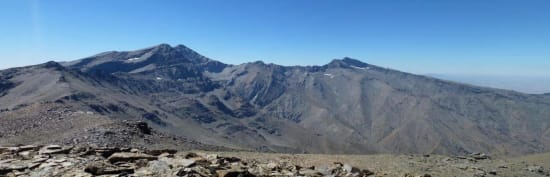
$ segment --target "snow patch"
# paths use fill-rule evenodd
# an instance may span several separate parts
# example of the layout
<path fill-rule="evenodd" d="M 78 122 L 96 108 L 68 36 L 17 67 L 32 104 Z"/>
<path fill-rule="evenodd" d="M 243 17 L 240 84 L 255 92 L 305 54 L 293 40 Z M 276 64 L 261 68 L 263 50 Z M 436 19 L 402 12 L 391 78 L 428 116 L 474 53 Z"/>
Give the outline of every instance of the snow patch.
<path fill-rule="evenodd" d="M 139 58 L 135 57 L 137 58 L 130 58 L 126 60 L 128 61 L 133 61 L 141 59 Z"/>
<path fill-rule="evenodd" d="M 351 67 L 356 69 L 367 70 L 371 69 L 371 67 L 367 66 L 368 67 L 363 67 L 351 66 Z"/>
<path fill-rule="evenodd" d="M 334 75 L 330 74 L 323 74 L 326 76 L 332 78 L 334 78 Z"/>
<path fill-rule="evenodd" d="M 162 80 L 164 78 L 158 77 L 156 77 L 156 80 Z"/>
<path fill-rule="evenodd" d="M 251 102 L 255 102 L 256 98 L 257 100 L 258 94 L 256 94 L 251 101 Z"/>

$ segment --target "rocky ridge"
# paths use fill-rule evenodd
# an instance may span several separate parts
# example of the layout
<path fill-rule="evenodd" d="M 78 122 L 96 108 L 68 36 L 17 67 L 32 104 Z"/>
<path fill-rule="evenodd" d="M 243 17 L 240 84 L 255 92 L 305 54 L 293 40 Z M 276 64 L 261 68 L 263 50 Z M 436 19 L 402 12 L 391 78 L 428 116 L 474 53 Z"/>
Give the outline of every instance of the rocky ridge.
<path fill-rule="evenodd" d="M 237 157 L 225 157 L 215 154 L 197 153 L 193 152 L 179 153 L 175 150 L 141 150 L 129 148 L 99 147 L 77 147 L 53 145 L 41 146 L 0 147 L 0 176 L 104 176 L 182 176 L 205 177 L 209 176 L 230 177 L 241 176 L 245 177 L 262 176 L 369 176 L 375 174 L 368 170 L 361 170 L 346 164 L 336 162 L 324 167 L 303 167 L 284 162 L 272 162 L 244 161 Z"/>
<path fill-rule="evenodd" d="M 385 160 L 381 160 L 381 156 L 343 157 L 349 159 L 341 161 L 341 157 L 335 156 L 311 155 L 303 155 L 281 154 L 259 154 L 238 152 L 236 157 L 227 152 L 207 152 L 201 151 L 191 152 L 168 149 L 154 150 L 143 150 L 132 148 L 47 145 L 27 145 L 12 147 L 0 147 L 0 176 L 70 176 L 74 177 L 105 176 L 175 176 L 202 177 L 212 176 L 225 177 L 285 176 L 305 176 L 310 177 L 333 176 L 344 176 L 348 177 L 361 176 L 375 176 L 379 177 L 388 176 L 414 177 L 449 176 L 465 176 L 480 177 L 503 176 L 550 176 L 550 169 L 538 165 L 525 163 L 513 163 L 500 159 L 494 159 L 482 153 L 477 153 L 466 156 L 447 157 L 434 155 L 407 155 L 384 157 Z M 358 164 L 353 159 L 359 158 L 370 162 L 367 164 Z M 320 158 L 321 162 L 311 163 L 310 160 Z"/>

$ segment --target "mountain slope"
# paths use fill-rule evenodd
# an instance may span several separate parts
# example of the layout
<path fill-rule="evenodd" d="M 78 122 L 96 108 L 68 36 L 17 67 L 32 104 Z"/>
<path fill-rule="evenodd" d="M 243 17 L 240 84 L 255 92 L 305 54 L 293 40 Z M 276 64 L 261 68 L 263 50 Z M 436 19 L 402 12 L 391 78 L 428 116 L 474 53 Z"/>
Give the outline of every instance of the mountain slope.
<path fill-rule="evenodd" d="M 153 128 L 168 134 L 214 145 L 262 151 L 326 153 L 424 153 L 461 154 L 475 152 L 488 152 L 493 154 L 514 155 L 549 151 L 550 143 L 550 97 L 541 95 L 531 95 L 510 91 L 486 88 L 440 80 L 379 67 L 349 58 L 334 60 L 325 66 L 283 66 L 258 62 L 235 65 L 228 65 L 205 57 L 182 45 L 174 47 L 164 44 L 148 48 L 126 52 L 109 52 L 63 64 L 50 63 L 56 70 L 31 67 L 23 69 L 35 75 L 12 69 L 3 71 L 0 80 L 0 106 L 7 114 L 19 105 L 53 102 L 60 105 L 69 105 L 72 110 L 88 111 L 110 120 L 141 120 L 149 122 Z M 25 98 L 15 102 L 16 98 Z"/>
<path fill-rule="evenodd" d="M 265 102 L 271 103 L 264 107 L 265 113 L 262 117 L 285 119 L 296 122 L 301 128 L 331 140 L 341 140 L 337 149 L 358 152 L 374 152 L 455 153 L 463 153 L 475 151 L 481 151 L 506 154 L 529 153 L 546 150 L 548 146 L 548 100 L 535 95 L 527 95 L 514 92 L 469 86 L 385 69 L 363 63 L 359 65 L 356 60 L 346 59 L 334 61 L 322 67 L 304 68 L 287 68 L 272 72 L 277 66 L 259 65 L 262 75 L 272 78 L 263 90 L 268 91 L 254 95 L 254 91 L 242 95 L 261 105 Z M 253 85 L 261 78 L 247 79 L 247 75 L 254 75 L 251 71 L 237 79 L 252 80 Z M 243 90 L 251 83 L 237 82 L 238 90 Z M 282 84 L 273 78 L 285 78 Z M 276 94 L 276 99 L 262 93 Z M 268 90 L 285 90 L 281 94 Z M 304 146 L 298 142 L 293 146 Z M 321 146 L 314 142 L 308 142 L 317 146 Z M 333 147 L 325 147 L 324 151 Z M 280 77 L 273 76 L 281 73 Z"/>

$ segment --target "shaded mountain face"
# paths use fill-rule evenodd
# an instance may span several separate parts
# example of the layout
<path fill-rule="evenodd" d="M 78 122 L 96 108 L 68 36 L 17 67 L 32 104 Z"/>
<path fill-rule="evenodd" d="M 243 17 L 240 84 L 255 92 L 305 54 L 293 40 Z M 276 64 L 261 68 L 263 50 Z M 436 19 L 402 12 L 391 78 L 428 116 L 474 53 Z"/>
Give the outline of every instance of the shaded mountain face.
<path fill-rule="evenodd" d="M 79 60 L 59 64 L 52 62 L 46 64 L 0 71 L 0 116 L 16 120 L 35 110 L 68 110 L 66 114 L 84 113 L 94 119 L 115 121 L 130 120 L 146 121 L 155 129 L 171 135 L 215 146 L 262 151 L 282 152 L 335 153 L 422 153 L 461 154 L 475 152 L 485 152 L 497 155 L 515 155 L 548 151 L 550 147 L 550 98 L 546 95 L 531 95 L 510 91 L 486 88 L 445 81 L 383 68 L 349 58 L 334 60 L 325 66 L 284 66 L 255 62 L 236 65 L 228 65 L 205 57 L 182 45 L 174 47 L 163 45 L 130 52 L 108 52 Z M 14 133 L 12 137 L 1 139 L 0 143 L 12 143 L 18 136 Z M 84 123 L 72 123 L 72 127 L 84 126 Z M 71 123 L 71 118 L 62 121 Z"/>

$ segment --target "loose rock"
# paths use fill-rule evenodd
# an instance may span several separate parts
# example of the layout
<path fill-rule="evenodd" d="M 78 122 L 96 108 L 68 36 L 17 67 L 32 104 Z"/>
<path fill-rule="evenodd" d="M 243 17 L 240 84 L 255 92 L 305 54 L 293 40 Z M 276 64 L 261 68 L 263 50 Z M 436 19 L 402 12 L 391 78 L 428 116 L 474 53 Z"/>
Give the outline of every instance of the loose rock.
<path fill-rule="evenodd" d="M 157 160 L 158 158 L 158 157 L 145 154 L 135 153 L 126 153 L 122 152 L 124 153 L 116 153 L 112 155 L 108 158 L 108 161 L 112 163 L 121 162 L 130 162 L 142 159 L 149 160 Z"/>

